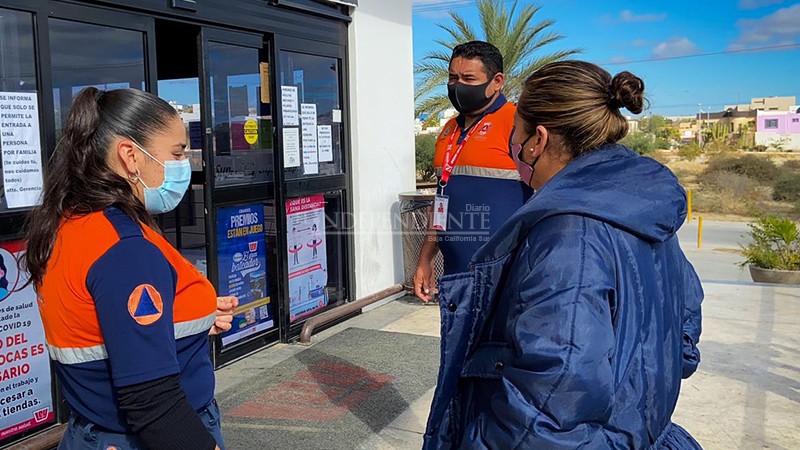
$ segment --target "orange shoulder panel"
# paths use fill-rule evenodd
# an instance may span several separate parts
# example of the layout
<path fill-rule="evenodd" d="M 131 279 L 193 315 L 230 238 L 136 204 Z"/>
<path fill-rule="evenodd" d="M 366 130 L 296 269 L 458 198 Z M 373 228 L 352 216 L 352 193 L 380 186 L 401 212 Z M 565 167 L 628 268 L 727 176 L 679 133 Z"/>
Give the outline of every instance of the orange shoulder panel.
<path fill-rule="evenodd" d="M 86 286 L 86 279 L 92 264 L 119 241 L 118 233 L 105 217 L 103 211 L 64 220 L 57 233 L 52 252 L 42 284 L 39 290 L 39 307 L 48 343 L 61 348 L 82 348 L 100 345 L 103 343 L 93 301 Z"/>
<path fill-rule="evenodd" d="M 445 125 L 437 138 L 436 142 L 434 160 L 434 167 L 439 168 L 443 167 L 444 156 L 448 145 L 451 133 L 459 133 L 460 131 L 455 117 L 449 120 Z"/>

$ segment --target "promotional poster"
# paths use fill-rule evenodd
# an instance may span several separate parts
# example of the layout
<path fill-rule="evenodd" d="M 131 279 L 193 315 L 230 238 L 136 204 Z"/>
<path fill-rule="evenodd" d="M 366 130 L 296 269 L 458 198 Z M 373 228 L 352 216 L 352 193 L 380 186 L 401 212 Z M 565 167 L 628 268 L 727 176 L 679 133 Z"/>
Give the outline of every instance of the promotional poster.
<path fill-rule="evenodd" d="M 264 205 L 260 204 L 249 205 L 220 209 L 217 213 L 219 288 L 219 296 L 236 296 L 239 300 L 239 306 L 235 311 L 232 329 L 222 335 L 223 345 L 227 346 L 257 333 L 271 329 L 275 326 L 267 276 L 267 253 L 265 235 Z"/>
<path fill-rule="evenodd" d="M 22 287 L 27 279 L 27 274 L 20 269 L 19 262 L 23 255 L 21 243 L 0 243 L 0 440 L 2 440 L 55 420 L 51 387 L 50 362 L 35 293 L 31 286 Z"/>

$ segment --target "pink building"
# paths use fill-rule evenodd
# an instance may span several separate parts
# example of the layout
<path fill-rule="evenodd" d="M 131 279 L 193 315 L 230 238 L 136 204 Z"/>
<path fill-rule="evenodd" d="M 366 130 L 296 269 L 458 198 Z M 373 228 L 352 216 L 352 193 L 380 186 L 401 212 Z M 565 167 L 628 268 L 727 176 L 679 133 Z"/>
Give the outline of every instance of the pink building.
<path fill-rule="evenodd" d="M 783 134 L 792 133 L 800 133 L 800 113 L 791 113 L 778 115 L 773 112 L 763 114 L 759 114 L 757 118 L 757 131 L 762 132 L 770 132 Z"/>
<path fill-rule="evenodd" d="M 795 106 L 788 111 L 758 111 L 756 122 L 756 145 L 763 145 L 777 149 L 790 150 L 800 150 L 800 108 Z"/>

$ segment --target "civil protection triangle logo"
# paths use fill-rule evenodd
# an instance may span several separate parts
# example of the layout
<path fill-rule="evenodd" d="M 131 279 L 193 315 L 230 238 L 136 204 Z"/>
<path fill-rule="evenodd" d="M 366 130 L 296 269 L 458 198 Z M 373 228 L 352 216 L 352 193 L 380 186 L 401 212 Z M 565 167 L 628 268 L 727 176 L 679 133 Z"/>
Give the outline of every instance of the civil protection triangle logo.
<path fill-rule="evenodd" d="M 155 322 L 163 315 L 163 303 L 161 295 L 152 285 L 146 284 L 142 284 L 135 288 L 129 297 L 128 306 L 130 317 L 140 325 L 146 326 Z"/>

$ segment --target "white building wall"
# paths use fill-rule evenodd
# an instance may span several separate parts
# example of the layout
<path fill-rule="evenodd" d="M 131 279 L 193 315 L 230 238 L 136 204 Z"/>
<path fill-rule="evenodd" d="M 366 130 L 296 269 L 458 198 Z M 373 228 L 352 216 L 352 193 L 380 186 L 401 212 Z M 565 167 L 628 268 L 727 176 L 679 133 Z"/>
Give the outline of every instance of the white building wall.
<path fill-rule="evenodd" d="M 355 249 L 356 299 L 404 281 L 400 228 L 398 193 L 415 190 L 414 109 L 414 92 L 412 38 L 412 0 L 361 0 L 353 15 L 353 20 L 349 28 L 350 90 L 352 150 L 354 166 L 352 170 L 355 223 Z"/>
<path fill-rule="evenodd" d="M 773 147 L 777 144 L 781 144 L 783 149 L 795 151 L 800 150 L 800 133 L 793 133 L 783 134 L 772 132 L 755 132 L 755 145 L 763 145 L 769 147 Z"/>

